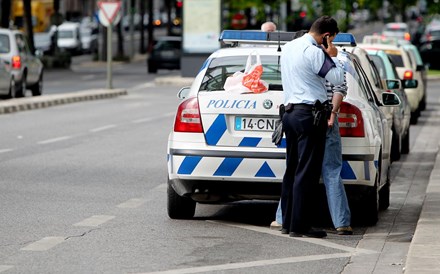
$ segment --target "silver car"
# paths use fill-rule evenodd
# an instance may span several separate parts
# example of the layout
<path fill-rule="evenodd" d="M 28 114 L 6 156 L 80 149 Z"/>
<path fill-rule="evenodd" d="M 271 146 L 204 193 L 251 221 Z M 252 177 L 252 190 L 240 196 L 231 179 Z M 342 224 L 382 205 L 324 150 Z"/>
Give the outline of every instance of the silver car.
<path fill-rule="evenodd" d="M 27 89 L 31 90 L 33 96 L 41 95 L 43 91 L 43 64 L 39 58 L 30 50 L 29 45 L 25 36 L 21 31 L 8 29 L 0 28 L 0 58 L 9 68 L 13 76 L 16 86 L 8 96 L 11 98 L 25 96 Z"/>
<path fill-rule="evenodd" d="M 7 98 L 11 96 L 9 95 L 15 93 L 15 81 L 8 64 L 7 65 L 5 61 L 1 59 L 0 60 L 0 97 L 3 98 Z"/>

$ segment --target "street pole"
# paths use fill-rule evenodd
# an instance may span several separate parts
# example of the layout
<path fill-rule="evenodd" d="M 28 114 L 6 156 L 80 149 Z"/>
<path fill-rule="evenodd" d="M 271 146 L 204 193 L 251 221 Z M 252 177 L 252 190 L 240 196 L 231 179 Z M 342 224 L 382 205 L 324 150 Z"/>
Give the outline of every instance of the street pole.
<path fill-rule="evenodd" d="M 107 28 L 107 89 L 113 89 L 112 82 L 112 37 L 113 23 L 110 23 L 108 27 Z"/>

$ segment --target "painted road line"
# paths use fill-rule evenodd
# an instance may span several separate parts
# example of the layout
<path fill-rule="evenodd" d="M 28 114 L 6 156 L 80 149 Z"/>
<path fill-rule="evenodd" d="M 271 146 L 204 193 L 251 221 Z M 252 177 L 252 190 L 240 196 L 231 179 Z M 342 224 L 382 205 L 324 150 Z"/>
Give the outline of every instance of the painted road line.
<path fill-rule="evenodd" d="M 232 263 L 217 265 L 207 266 L 188 268 L 169 270 L 153 272 L 146 272 L 141 274 L 177 274 L 200 273 L 204 273 L 216 271 L 220 271 L 240 269 L 258 267 L 263 267 L 267 266 L 285 264 L 306 262 L 311 261 L 324 260 L 349 257 L 353 254 L 350 253 L 335 253 L 331 254 L 315 255 L 305 256 L 291 257 L 276 259 L 263 260 L 246 262 L 236 263 Z"/>
<path fill-rule="evenodd" d="M 0 153 L 5 153 L 13 151 L 13 149 L 0 149 Z"/>
<path fill-rule="evenodd" d="M 171 117 L 175 115 L 175 112 L 171 112 L 159 116 L 153 117 L 149 117 L 137 119 L 132 121 L 132 123 L 141 123 L 154 121 L 158 119 L 164 118 Z"/>
<path fill-rule="evenodd" d="M 46 140 L 42 141 L 40 141 L 37 143 L 43 145 L 47 144 L 63 141 L 73 138 L 73 136 L 61 136 L 63 137 L 59 137 Z"/>
<path fill-rule="evenodd" d="M 140 206 L 145 203 L 146 200 L 137 198 L 133 198 L 116 206 L 119 208 L 136 208 Z"/>
<path fill-rule="evenodd" d="M 303 237 L 290 237 L 286 234 L 282 234 L 278 231 L 272 230 L 266 227 L 262 227 L 249 225 L 239 225 L 235 223 L 231 223 L 222 221 L 206 221 L 208 222 L 221 224 L 229 226 L 234 227 L 240 228 L 257 232 L 274 235 L 274 236 L 285 237 L 290 239 L 295 240 L 311 243 L 313 244 L 348 252 L 354 255 L 363 254 L 374 254 L 379 253 L 373 250 L 363 249 L 359 248 L 355 248 L 343 245 L 328 241 L 324 239 L 313 238 Z"/>
<path fill-rule="evenodd" d="M 107 125 L 100 127 L 88 130 L 91 132 L 98 132 L 106 130 L 113 128 L 114 128 L 117 126 L 113 124 L 109 124 L 111 125 Z"/>
<path fill-rule="evenodd" d="M 14 267 L 15 266 L 9 265 L 0 265 L 0 272 L 3 272 L 8 270 Z"/>
<path fill-rule="evenodd" d="M 79 226 L 96 227 L 114 218 L 115 218 L 115 216 L 105 215 L 94 215 L 75 224 L 73 225 L 75 226 Z"/>
<path fill-rule="evenodd" d="M 63 237 L 45 237 L 40 240 L 33 243 L 25 247 L 21 248 L 21 250 L 30 251 L 44 251 L 48 250 L 61 243 L 66 239 Z"/>
<path fill-rule="evenodd" d="M 135 86 L 129 89 L 132 90 L 141 90 L 147 88 L 156 87 L 156 84 L 153 82 L 149 82 Z"/>

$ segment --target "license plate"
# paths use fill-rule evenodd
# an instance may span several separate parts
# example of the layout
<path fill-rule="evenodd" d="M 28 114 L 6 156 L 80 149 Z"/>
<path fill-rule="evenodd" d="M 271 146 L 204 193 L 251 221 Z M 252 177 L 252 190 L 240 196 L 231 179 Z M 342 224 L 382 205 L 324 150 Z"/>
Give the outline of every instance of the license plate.
<path fill-rule="evenodd" d="M 235 119 L 235 130 L 238 131 L 273 131 L 275 128 L 275 123 L 277 119 L 278 118 L 260 117 L 246 117 L 236 116 Z"/>
<path fill-rule="evenodd" d="M 162 57 L 166 58 L 170 58 L 174 56 L 174 52 L 172 51 L 162 51 L 161 54 Z"/>

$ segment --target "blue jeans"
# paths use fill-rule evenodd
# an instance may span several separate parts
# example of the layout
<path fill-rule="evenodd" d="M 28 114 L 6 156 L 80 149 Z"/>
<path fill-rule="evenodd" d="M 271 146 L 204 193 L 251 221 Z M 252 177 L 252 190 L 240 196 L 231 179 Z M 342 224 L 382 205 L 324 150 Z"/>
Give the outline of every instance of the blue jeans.
<path fill-rule="evenodd" d="M 350 226 L 351 220 L 351 214 L 344 186 L 340 175 L 342 167 L 342 155 L 341 140 L 339 132 L 339 125 L 336 118 L 333 127 L 327 129 L 326 142 L 325 150 L 322 169 L 322 177 L 326 190 L 328 204 L 333 224 L 335 228 L 346 226 Z M 276 214 L 276 221 L 282 225 L 282 215 L 280 203 L 279 202 Z"/>

